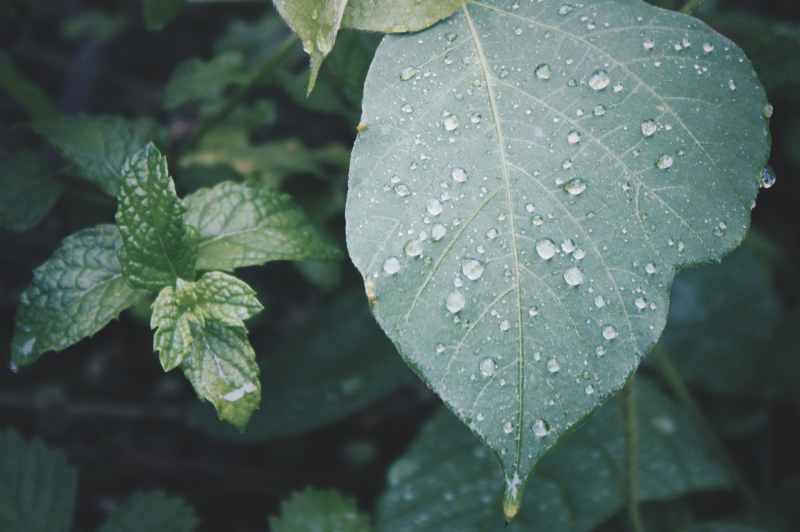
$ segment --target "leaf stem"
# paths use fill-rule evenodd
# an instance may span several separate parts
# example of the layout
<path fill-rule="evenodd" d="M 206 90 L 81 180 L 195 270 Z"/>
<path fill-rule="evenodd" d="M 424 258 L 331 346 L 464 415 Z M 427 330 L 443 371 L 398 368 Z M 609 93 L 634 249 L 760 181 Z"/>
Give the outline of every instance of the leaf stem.
<path fill-rule="evenodd" d="M 677 367 L 673 364 L 664 348 L 657 344 L 652 350 L 651 354 L 662 375 L 671 388 L 684 410 L 723 466 L 742 497 L 751 509 L 757 509 L 760 505 L 757 497 L 722 444 L 715 432 L 691 396 L 687 386 Z"/>
<path fill-rule="evenodd" d="M 637 473 L 638 469 L 635 398 L 635 378 L 633 375 L 623 389 L 624 430 L 625 458 L 625 497 L 628 516 L 633 532 L 645 532 L 641 517 L 638 501 L 637 484 Z"/>
<path fill-rule="evenodd" d="M 702 5 L 705 0 L 689 0 L 679 11 L 685 14 L 690 14 L 694 12 L 698 8 Z"/>
<path fill-rule="evenodd" d="M 207 120 L 193 133 L 183 143 L 178 150 L 178 156 L 194 148 L 205 135 L 221 123 L 247 98 L 249 94 L 274 72 L 277 67 L 299 40 L 296 34 L 292 33 L 265 61 L 261 67 L 254 75 L 247 84 L 239 88 L 229 101 L 218 111 Z"/>

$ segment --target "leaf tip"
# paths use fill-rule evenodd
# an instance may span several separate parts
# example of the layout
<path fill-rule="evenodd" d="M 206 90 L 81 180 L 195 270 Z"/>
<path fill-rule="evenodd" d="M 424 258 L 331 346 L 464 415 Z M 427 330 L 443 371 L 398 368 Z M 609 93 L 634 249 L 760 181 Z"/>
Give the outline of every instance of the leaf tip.
<path fill-rule="evenodd" d="M 521 505 L 524 487 L 524 482 L 519 476 L 518 472 L 515 472 L 513 478 L 506 478 L 506 484 L 505 493 L 503 501 L 503 510 L 505 518 L 506 527 L 518 513 Z"/>

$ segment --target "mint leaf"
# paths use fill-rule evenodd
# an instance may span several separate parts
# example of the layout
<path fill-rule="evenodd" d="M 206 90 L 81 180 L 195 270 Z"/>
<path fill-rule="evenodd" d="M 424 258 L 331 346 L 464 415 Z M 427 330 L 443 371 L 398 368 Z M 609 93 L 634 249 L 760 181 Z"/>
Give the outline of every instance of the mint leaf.
<path fill-rule="evenodd" d="M 51 99 L 37 86 L 24 80 L 15 69 L 12 63 L 5 53 L 0 52 L 0 87 L 6 91 L 24 107 L 34 120 L 45 120 L 55 118 L 58 114 L 56 109 Z"/>
<path fill-rule="evenodd" d="M 162 94 L 162 106 L 168 110 L 173 110 L 188 102 L 193 101 L 198 103 L 202 113 L 207 115 L 212 114 L 227 103 L 226 90 L 232 86 L 238 87 L 244 85 L 249 81 L 252 74 L 248 69 L 242 53 L 236 51 L 219 53 L 207 62 L 197 58 L 191 58 L 181 63 L 175 68 L 171 77 Z"/>
<path fill-rule="evenodd" d="M 671 281 L 681 266 L 720 259 L 742 242 L 759 187 L 759 177 L 769 153 L 769 109 L 764 90 L 746 57 L 736 45 L 691 16 L 663 11 L 638 0 L 585 0 L 580 3 L 469 1 L 446 21 L 414 35 L 385 37 L 376 53 L 365 84 L 363 113 L 367 128 L 359 134 L 352 153 L 346 218 L 349 255 L 380 301 L 373 312 L 407 361 L 499 457 L 507 482 L 506 515 L 513 518 L 526 479 L 546 454 L 625 383 L 665 327 Z M 537 437 L 531 426 L 543 419 L 552 427 L 547 437 Z"/>
<path fill-rule="evenodd" d="M 68 532 L 71 528 L 77 488 L 77 474 L 75 468 L 68 465 L 63 452 L 49 449 L 38 439 L 26 443 L 13 429 L 0 433 L 0 529 L 4 532 Z"/>
<path fill-rule="evenodd" d="M 165 371 L 169 371 L 180 365 L 189 352 L 192 342 L 191 323 L 203 327 L 208 319 L 220 325 L 245 329 L 243 321 L 260 312 L 263 308 L 257 300 L 254 291 L 243 281 L 221 272 L 206 273 L 196 284 L 178 279 L 175 288 L 168 286 L 163 288 L 154 303 L 150 326 L 157 330 L 154 336 L 154 350 L 159 351 L 161 361 Z"/>
<path fill-rule="evenodd" d="M 190 323 L 192 338 L 190 351 L 180 366 L 187 378 L 192 384 L 199 398 L 209 401 L 215 406 L 220 419 L 227 421 L 242 432 L 260 401 L 261 389 L 258 377 L 259 369 L 255 361 L 255 354 L 247 339 L 246 331 L 240 328 L 225 327 L 214 321 L 206 321 L 204 325 Z"/>
<path fill-rule="evenodd" d="M 369 516 L 359 513 L 355 499 L 343 497 L 339 492 L 332 490 L 324 491 L 311 488 L 307 488 L 304 492 L 296 492 L 287 500 L 281 502 L 281 517 L 270 517 L 269 521 L 272 532 L 370 532 Z"/>
<path fill-rule="evenodd" d="M 158 30 L 162 29 L 164 25 L 177 15 L 183 8 L 186 0 L 144 0 L 144 15 L 145 25 L 148 30 Z"/>
<path fill-rule="evenodd" d="M 15 320 L 16 327 L 11 345 L 12 359 L 16 364 L 30 364 L 45 352 L 52 350 L 59 351 L 100 330 L 111 320 L 117 318 L 121 311 L 136 304 L 147 292 L 130 288 L 125 282 L 117 254 L 122 244 L 119 232 L 114 225 L 100 225 L 94 228 L 85 229 L 66 238 L 59 249 L 42 265 L 35 270 L 33 279 L 22 296 Z"/>
<path fill-rule="evenodd" d="M 56 149 L 65 160 L 73 164 L 78 175 L 97 186 L 109 195 L 117 196 L 119 189 L 120 171 L 125 160 L 138 152 L 149 142 L 161 137 L 162 133 L 158 124 L 150 120 L 141 120 L 133 122 L 117 116 L 94 116 L 82 115 L 77 117 L 61 117 L 53 120 L 36 122 L 30 126 L 36 133 L 46 138 Z"/>
<path fill-rule="evenodd" d="M 47 160 L 36 152 L 30 151 L 22 151 L 0 158 L 0 215 L 0 227 L 15 231 L 25 231 L 38 225 L 51 209 L 63 191 L 63 185 L 50 177 Z"/>
<path fill-rule="evenodd" d="M 503 532 L 500 485 L 503 480 L 496 466 L 497 460 L 450 411 L 442 407 L 424 427 L 410 448 L 389 470 L 387 488 L 378 504 L 377 519 L 381 532 L 457 530 L 461 532 Z M 589 532 L 621 509 L 624 503 L 624 422 L 622 398 L 619 394 L 610 399 L 597 413 L 543 460 L 529 481 L 519 515 L 508 525 L 507 531 Z M 726 473 L 691 422 L 675 404 L 646 379 L 637 378 L 636 402 L 637 468 L 638 496 L 640 501 L 672 500 L 691 492 L 731 487 Z M 548 430 L 548 425 L 538 425 L 536 430 L 542 435 Z"/>
<path fill-rule="evenodd" d="M 302 210 L 289 196 L 272 190 L 255 183 L 238 183 L 224 182 L 211 189 L 202 189 L 184 198 L 187 206 L 186 222 L 199 229 L 199 250 L 197 268 L 203 270 L 231 270 L 242 266 L 257 265 L 273 260 L 329 260 L 341 258 L 341 253 L 318 236 Z"/>
<path fill-rule="evenodd" d="M 188 505 L 180 497 L 170 497 L 161 491 L 145 493 L 136 493 L 129 497 L 125 504 L 110 517 L 97 532 L 190 532 L 194 530 L 199 522 L 192 507 Z"/>
<path fill-rule="evenodd" d="M 166 159 L 152 143 L 126 161 L 122 169 L 116 222 L 124 241 L 118 255 L 125 274 L 125 279 L 131 287 L 155 291 L 175 283 L 178 278 L 190 281 L 194 281 L 197 256 L 197 235 L 194 229 L 186 225 L 183 218 L 186 208 L 175 192 L 174 182 L 168 174 Z"/>

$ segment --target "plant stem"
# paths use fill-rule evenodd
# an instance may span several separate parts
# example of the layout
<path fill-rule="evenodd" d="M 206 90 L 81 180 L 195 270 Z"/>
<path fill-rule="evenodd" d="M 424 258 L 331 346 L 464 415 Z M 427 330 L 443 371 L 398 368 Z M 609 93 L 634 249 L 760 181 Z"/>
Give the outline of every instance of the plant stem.
<path fill-rule="evenodd" d="M 179 155 L 192 149 L 210 131 L 221 123 L 247 98 L 249 94 L 274 72 L 276 68 L 300 39 L 293 32 L 268 58 L 247 84 L 239 88 L 229 101 L 223 107 L 207 120 L 193 133 L 183 143 L 178 150 Z"/>
<path fill-rule="evenodd" d="M 690 14 L 694 12 L 705 0 L 689 0 L 680 10 L 680 12 L 686 14 Z"/>
<path fill-rule="evenodd" d="M 637 484 L 637 444 L 635 398 L 635 379 L 633 375 L 623 389 L 624 418 L 625 468 L 625 497 L 628 516 L 633 532 L 645 532 L 641 517 L 638 501 Z"/>
<path fill-rule="evenodd" d="M 672 389 L 683 409 L 725 469 L 742 497 L 751 509 L 757 509 L 760 504 L 757 497 L 748 484 L 717 436 L 710 424 L 692 398 L 688 389 L 678 369 L 672 362 L 663 347 L 657 345 L 650 352 L 662 375 Z"/>

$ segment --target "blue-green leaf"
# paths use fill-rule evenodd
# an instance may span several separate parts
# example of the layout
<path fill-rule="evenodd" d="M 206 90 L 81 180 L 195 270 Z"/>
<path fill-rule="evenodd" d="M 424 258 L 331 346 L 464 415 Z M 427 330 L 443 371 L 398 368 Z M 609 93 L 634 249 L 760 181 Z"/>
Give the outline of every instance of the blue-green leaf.
<path fill-rule="evenodd" d="M 123 241 L 119 256 L 125 275 L 125 279 L 131 287 L 155 291 L 175 283 L 178 278 L 188 281 L 194 281 L 197 256 L 197 232 L 183 221 L 186 208 L 176 194 L 174 183 L 168 173 L 166 157 L 162 156 L 156 147 L 151 143 L 124 163 L 121 174 L 122 179 L 118 200 L 116 219 Z"/>
<path fill-rule="evenodd" d="M 24 231 L 37 226 L 51 209 L 63 191 L 64 186 L 50 177 L 47 160 L 36 152 L 30 151 L 22 151 L 0 158 L 0 188 L 3 192 L 0 196 L 0 227 L 14 231 Z"/>
<path fill-rule="evenodd" d="M 77 485 L 77 474 L 75 468 L 68 465 L 63 452 L 49 449 L 38 439 L 26 443 L 15 431 L 8 430 L 0 434 L 0 529 L 4 532 L 67 532 L 71 529 Z"/>
<path fill-rule="evenodd" d="M 34 271 L 34 277 L 22 296 L 15 320 L 16 327 L 11 347 L 13 361 L 18 364 L 30 364 L 42 354 L 51 350 L 59 351 L 100 330 L 123 310 L 137 303 L 147 292 L 131 288 L 126 284 L 117 255 L 122 243 L 119 232 L 114 225 L 101 225 L 74 234 L 65 239 L 50 259 Z"/>

